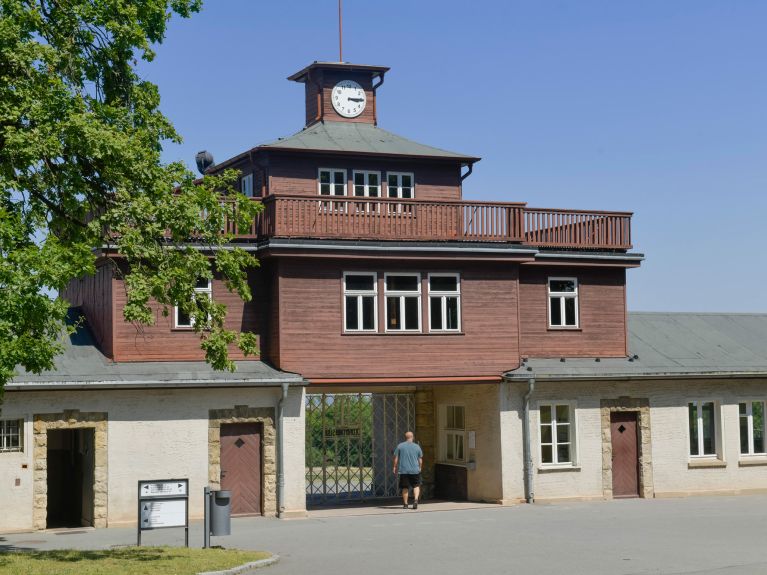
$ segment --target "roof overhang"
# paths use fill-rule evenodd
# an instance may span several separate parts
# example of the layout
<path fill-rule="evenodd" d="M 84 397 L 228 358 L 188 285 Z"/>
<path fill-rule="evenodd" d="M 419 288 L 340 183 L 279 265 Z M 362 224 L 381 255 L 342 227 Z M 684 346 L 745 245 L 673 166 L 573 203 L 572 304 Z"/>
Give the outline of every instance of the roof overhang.
<path fill-rule="evenodd" d="M 287 78 L 288 80 L 298 82 L 305 82 L 307 76 L 313 69 L 318 69 L 344 71 L 351 72 L 371 72 L 371 77 L 382 76 L 391 69 L 385 66 L 355 64 L 347 62 L 329 62 L 315 61 Z"/>

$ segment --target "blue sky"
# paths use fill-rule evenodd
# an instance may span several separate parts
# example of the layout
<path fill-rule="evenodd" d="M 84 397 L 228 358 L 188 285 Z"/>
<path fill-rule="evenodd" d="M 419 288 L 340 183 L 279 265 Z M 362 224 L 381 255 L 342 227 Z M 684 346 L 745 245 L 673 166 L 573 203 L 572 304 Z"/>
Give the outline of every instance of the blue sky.
<path fill-rule="evenodd" d="M 635 211 L 633 226 L 635 248 L 648 256 L 641 269 L 629 271 L 629 305 L 631 310 L 767 312 L 767 232 L 764 223 L 767 201 L 767 2 L 758 0 L 568 1 L 344 0 L 344 60 L 392 67 L 379 94 L 379 123 L 384 128 L 428 144 L 483 157 L 464 186 L 465 198 L 527 202 L 531 206 Z M 207 0 L 202 12 L 189 20 L 174 20 L 154 62 L 141 68 L 144 76 L 160 86 L 163 110 L 184 137 L 183 145 L 166 147 L 165 159 L 192 162 L 196 151 L 210 149 L 218 162 L 264 141 L 296 132 L 303 126 L 303 88 L 284 79 L 313 60 L 338 60 L 336 0 Z"/>

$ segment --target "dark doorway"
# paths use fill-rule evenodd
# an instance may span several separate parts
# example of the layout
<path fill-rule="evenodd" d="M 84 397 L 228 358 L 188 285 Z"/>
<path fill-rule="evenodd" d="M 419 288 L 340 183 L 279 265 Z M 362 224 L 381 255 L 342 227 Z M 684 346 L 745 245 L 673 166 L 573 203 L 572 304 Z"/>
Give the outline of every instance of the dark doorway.
<path fill-rule="evenodd" d="M 94 462 L 95 430 L 91 428 L 49 430 L 47 435 L 47 528 L 92 526 L 94 513 Z"/>
<path fill-rule="evenodd" d="M 221 464 L 221 489 L 231 491 L 231 511 L 233 515 L 248 515 L 261 514 L 261 496 L 262 470 L 261 447 L 262 427 L 261 423 L 237 423 L 235 424 L 222 424 L 220 432 Z"/>
<path fill-rule="evenodd" d="M 613 498 L 639 497 L 639 454 L 637 426 L 638 412 L 626 411 L 617 411 L 610 414 L 611 423 L 612 469 Z"/>

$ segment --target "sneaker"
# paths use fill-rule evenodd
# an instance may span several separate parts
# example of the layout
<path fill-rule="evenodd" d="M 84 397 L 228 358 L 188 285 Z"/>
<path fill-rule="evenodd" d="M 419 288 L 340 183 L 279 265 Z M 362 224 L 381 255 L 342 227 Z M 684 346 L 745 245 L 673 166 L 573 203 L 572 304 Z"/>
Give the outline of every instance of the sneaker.
<path fill-rule="evenodd" d="M 417 510 L 418 506 L 418 502 L 416 499 L 413 504 L 413 510 Z"/>
<path fill-rule="evenodd" d="M 403 504 L 403 509 L 408 509 L 408 505 L 407 504 Z"/>

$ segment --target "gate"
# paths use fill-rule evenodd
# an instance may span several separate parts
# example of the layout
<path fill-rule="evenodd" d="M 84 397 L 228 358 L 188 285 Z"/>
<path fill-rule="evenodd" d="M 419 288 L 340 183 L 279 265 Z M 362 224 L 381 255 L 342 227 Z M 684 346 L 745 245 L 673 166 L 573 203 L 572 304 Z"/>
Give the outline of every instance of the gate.
<path fill-rule="evenodd" d="M 413 394 L 401 393 L 345 393 L 341 394 L 306 394 L 306 487 L 307 505 L 335 504 L 398 496 L 397 478 L 392 472 L 393 449 L 403 440 L 404 433 L 415 427 L 415 403 Z"/>

